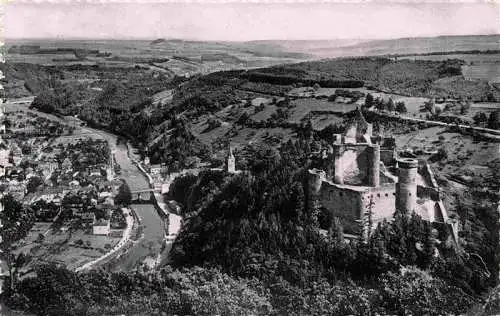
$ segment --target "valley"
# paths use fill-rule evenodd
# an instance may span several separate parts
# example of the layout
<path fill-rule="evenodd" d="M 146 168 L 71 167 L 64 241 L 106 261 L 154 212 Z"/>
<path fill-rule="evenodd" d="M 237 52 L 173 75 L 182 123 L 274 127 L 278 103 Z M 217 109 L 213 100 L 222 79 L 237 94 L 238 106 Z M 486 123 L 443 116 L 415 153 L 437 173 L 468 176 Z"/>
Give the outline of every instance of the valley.
<path fill-rule="evenodd" d="M 19 278 L 7 303 L 14 308 L 51 314 L 55 305 L 61 313 L 151 315 L 171 314 L 346 315 L 387 314 L 461 314 L 476 309 L 492 309 L 489 296 L 498 291 L 498 228 L 500 116 L 500 92 L 497 88 L 499 56 L 491 42 L 499 40 L 497 35 L 379 40 L 279 41 L 219 42 L 169 39 L 137 40 L 12 41 L 6 44 L 6 63 L 1 65 L 7 108 L 33 113 L 72 127 L 72 133 L 107 140 L 117 166 L 116 179 L 125 179 L 131 197 L 128 206 L 135 216 L 130 239 L 120 251 L 83 271 L 68 266 L 39 264 L 34 275 Z M 45 286 L 52 295 L 47 299 L 33 294 Z M 6 123 L 7 135 L 13 131 Z"/>

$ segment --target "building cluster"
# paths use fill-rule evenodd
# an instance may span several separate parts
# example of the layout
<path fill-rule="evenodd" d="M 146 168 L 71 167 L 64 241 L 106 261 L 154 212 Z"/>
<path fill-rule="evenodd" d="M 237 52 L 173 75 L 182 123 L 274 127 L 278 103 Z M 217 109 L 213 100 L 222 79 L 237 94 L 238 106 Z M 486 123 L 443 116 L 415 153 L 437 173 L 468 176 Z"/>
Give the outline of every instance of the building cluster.
<path fill-rule="evenodd" d="M 309 190 L 310 204 L 323 208 L 341 223 L 346 237 L 366 239 L 381 220 L 392 220 L 395 211 L 399 210 L 407 214 L 416 213 L 424 219 L 449 232 L 449 237 L 457 241 L 456 225 L 449 218 L 441 199 L 439 187 L 430 168 L 425 161 L 411 158 L 400 158 L 397 153 L 394 139 L 378 135 L 374 136 L 372 125 L 365 120 L 359 109 L 343 134 L 337 134 L 333 143 L 319 152 L 316 158 L 317 168 L 309 170 Z"/>
<path fill-rule="evenodd" d="M 86 148 L 77 148 L 81 139 L 76 139 L 77 143 L 68 147 L 72 140 L 66 145 L 62 144 L 54 145 L 55 137 L 30 137 L 26 139 L 8 130 L 7 134 L 0 136 L 0 185 L 2 194 L 8 194 L 27 205 L 50 205 L 51 209 L 59 211 L 57 216 L 72 222 L 80 223 L 83 228 L 87 228 L 95 234 L 106 235 L 110 233 L 111 225 L 110 217 L 115 208 L 114 201 L 117 184 L 113 182 L 114 176 L 112 165 L 112 157 L 106 158 L 107 162 L 101 162 L 91 150 L 85 150 L 93 146 L 102 146 L 102 144 L 84 141 Z M 48 209 L 40 209 L 37 214 L 44 220 L 52 220 L 55 214 Z M 0 116 L 4 110 L 0 108 Z"/>

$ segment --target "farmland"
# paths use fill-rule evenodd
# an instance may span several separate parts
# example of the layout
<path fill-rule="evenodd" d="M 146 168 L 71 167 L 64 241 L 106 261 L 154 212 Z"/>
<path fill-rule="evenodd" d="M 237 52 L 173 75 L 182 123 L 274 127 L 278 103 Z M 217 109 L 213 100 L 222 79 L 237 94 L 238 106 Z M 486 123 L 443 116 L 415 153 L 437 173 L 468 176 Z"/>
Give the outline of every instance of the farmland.
<path fill-rule="evenodd" d="M 74 269 L 90 261 L 100 257 L 119 242 L 121 236 L 99 236 L 85 233 L 81 230 L 71 231 L 66 229 L 62 230 L 50 230 L 51 223 L 36 223 L 27 236 L 17 247 L 15 254 L 23 253 L 27 255 L 32 259 L 23 269 L 27 271 L 44 262 L 55 262 L 62 263 L 70 269 Z M 39 237 L 41 233 L 45 236 L 43 239 Z"/>
<path fill-rule="evenodd" d="M 411 59 L 438 61 L 449 59 L 459 59 L 465 61 L 465 65 L 462 66 L 462 70 L 463 74 L 466 79 L 478 79 L 496 82 L 500 82 L 500 54 L 452 54 L 450 55 L 442 55 L 420 56 L 406 56 L 403 58 Z"/>

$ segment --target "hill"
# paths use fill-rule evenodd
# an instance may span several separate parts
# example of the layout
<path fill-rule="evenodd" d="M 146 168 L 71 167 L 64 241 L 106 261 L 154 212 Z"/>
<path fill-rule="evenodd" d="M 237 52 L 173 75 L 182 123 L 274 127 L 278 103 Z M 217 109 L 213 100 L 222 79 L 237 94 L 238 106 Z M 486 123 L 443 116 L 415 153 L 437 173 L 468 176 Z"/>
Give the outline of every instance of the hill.
<path fill-rule="evenodd" d="M 414 54 L 436 52 L 463 51 L 476 50 L 499 50 L 500 35 L 465 35 L 463 36 L 450 36 L 428 37 L 404 38 L 381 40 L 359 39 L 332 40 L 290 41 L 263 41 L 269 45 L 275 45 L 283 47 L 285 49 L 312 55 L 321 58 L 328 58 L 348 56 L 372 56 L 402 54 Z"/>

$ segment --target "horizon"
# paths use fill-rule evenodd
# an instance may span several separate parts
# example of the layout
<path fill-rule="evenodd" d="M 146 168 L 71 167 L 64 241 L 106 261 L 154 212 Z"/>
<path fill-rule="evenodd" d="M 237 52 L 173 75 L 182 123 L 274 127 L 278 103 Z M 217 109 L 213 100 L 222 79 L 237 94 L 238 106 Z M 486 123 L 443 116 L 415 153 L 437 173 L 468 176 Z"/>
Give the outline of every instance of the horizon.
<path fill-rule="evenodd" d="M 4 39 L 14 39 L 95 40 L 142 40 L 163 38 L 170 39 L 182 39 L 191 41 L 238 42 L 261 41 L 381 40 L 451 36 L 500 35 L 498 24 L 500 13 L 496 6 L 486 3 L 410 3 L 406 4 L 385 2 L 371 3 L 275 3 L 267 4 L 245 3 L 209 3 L 205 2 L 193 3 L 188 2 L 139 4 L 135 3 L 107 3 L 103 4 L 75 2 L 71 3 L 30 3 L 13 1 L 4 5 Z M 470 16 L 480 16 L 482 19 L 471 19 Z"/>
<path fill-rule="evenodd" d="M 6 37 L 2 40 L 7 41 L 13 40 L 18 41 L 38 41 L 42 40 L 59 41 L 99 41 L 103 40 L 110 41 L 152 41 L 161 39 L 167 41 L 203 42 L 230 42 L 237 43 L 260 42 L 294 41 L 298 42 L 302 41 L 306 42 L 337 41 L 341 41 L 356 40 L 368 42 L 369 41 L 382 41 L 412 39 L 419 39 L 449 37 L 472 37 L 476 36 L 479 37 L 500 36 L 499 32 L 494 34 L 457 34 L 449 35 L 445 34 L 441 35 L 431 36 L 402 37 L 386 38 L 335 38 L 313 39 L 284 39 L 280 38 L 270 39 L 236 40 L 197 39 L 193 38 L 160 37 L 156 38 L 150 37 L 138 37 L 134 38 L 130 37 L 117 38 L 105 37 L 100 38 L 82 37 L 71 37 L 66 38 L 60 37 L 35 37 L 31 38 L 27 37 L 25 38 L 17 37 L 19 38 Z"/>

